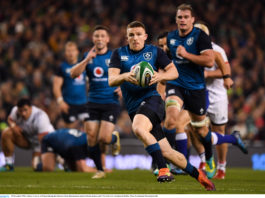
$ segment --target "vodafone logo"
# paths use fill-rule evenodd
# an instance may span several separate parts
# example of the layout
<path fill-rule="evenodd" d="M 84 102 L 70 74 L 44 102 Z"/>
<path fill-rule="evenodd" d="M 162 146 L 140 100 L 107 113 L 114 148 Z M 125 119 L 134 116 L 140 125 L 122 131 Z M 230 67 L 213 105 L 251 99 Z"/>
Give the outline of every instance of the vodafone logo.
<path fill-rule="evenodd" d="M 95 67 L 93 72 L 94 74 L 94 76 L 98 77 L 102 77 L 104 73 L 104 70 L 100 67 Z"/>

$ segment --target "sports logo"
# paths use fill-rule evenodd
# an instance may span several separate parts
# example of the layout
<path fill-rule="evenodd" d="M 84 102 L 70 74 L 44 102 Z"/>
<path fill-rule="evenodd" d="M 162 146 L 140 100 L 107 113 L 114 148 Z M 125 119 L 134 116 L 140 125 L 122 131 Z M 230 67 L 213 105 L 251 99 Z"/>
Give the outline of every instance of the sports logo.
<path fill-rule="evenodd" d="M 110 59 L 105 59 L 105 63 L 109 68 L 110 60 Z"/>
<path fill-rule="evenodd" d="M 186 42 L 188 46 L 189 45 L 190 47 L 190 44 L 191 46 L 194 40 L 193 36 L 192 38 L 191 36 L 190 38 L 188 38 Z"/>
<path fill-rule="evenodd" d="M 81 74 L 77 77 L 74 79 L 76 83 L 81 83 L 85 80 L 84 79 L 83 73 Z"/>
<path fill-rule="evenodd" d="M 203 114 L 204 110 L 202 107 L 200 110 L 200 114 Z"/>
<path fill-rule="evenodd" d="M 121 56 L 121 61 L 128 61 L 129 57 L 128 59 L 128 56 Z"/>
<path fill-rule="evenodd" d="M 104 70 L 100 67 L 95 67 L 93 72 L 94 74 L 94 76 L 98 77 L 102 77 L 104 74 Z"/>
<path fill-rule="evenodd" d="M 176 39 L 170 39 L 170 45 L 175 45 L 176 41 Z"/>
<path fill-rule="evenodd" d="M 151 60 L 152 56 L 152 52 L 147 52 L 143 54 L 144 59 L 148 61 Z"/>

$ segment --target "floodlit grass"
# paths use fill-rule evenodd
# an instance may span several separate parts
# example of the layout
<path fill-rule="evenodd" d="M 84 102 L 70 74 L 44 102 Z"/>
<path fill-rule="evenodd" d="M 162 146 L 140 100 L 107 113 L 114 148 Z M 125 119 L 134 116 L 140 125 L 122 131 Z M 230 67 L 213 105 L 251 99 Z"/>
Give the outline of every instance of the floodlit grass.
<path fill-rule="evenodd" d="M 230 168 L 227 169 L 227 175 L 225 180 L 214 180 L 217 191 L 213 192 L 208 192 L 194 179 L 189 176 L 175 176 L 175 181 L 170 183 L 158 183 L 150 171 L 136 170 L 128 170 L 124 171 L 120 170 L 115 170 L 111 173 L 108 174 L 106 178 L 97 180 L 91 179 L 92 174 L 84 173 L 78 173 L 58 171 L 50 173 L 38 173 L 34 172 L 29 168 L 22 168 L 16 167 L 15 172 L 8 172 L 0 173 L 0 193 L 3 194 L 82 194 L 184 194 L 199 194 L 204 193 L 225 194 L 265 194 L 265 171 L 254 171 L 250 169 Z"/>

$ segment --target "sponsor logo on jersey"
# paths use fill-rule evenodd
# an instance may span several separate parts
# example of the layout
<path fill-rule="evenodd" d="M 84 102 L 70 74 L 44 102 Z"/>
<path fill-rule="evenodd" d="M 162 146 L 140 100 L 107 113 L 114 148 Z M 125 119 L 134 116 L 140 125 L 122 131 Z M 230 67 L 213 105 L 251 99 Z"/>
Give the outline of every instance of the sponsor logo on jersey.
<path fill-rule="evenodd" d="M 147 53 L 143 53 L 143 55 L 144 59 L 148 61 L 151 60 L 152 56 L 152 52 L 145 52 Z"/>
<path fill-rule="evenodd" d="M 100 67 L 95 67 L 93 72 L 94 74 L 94 76 L 98 77 L 102 77 L 104 74 L 104 70 Z"/>
<path fill-rule="evenodd" d="M 203 114 L 204 110 L 202 107 L 200 110 L 200 114 Z"/>
<path fill-rule="evenodd" d="M 69 74 L 70 74 L 70 72 L 71 68 L 68 68 L 64 71 Z"/>
<path fill-rule="evenodd" d="M 128 59 L 128 56 L 121 56 L 121 61 L 128 61 L 129 57 Z"/>
<path fill-rule="evenodd" d="M 191 36 L 190 38 L 188 38 L 186 42 L 188 46 L 189 45 L 190 47 L 190 44 L 191 46 L 194 40 L 193 36 L 192 38 Z"/>
<path fill-rule="evenodd" d="M 110 60 L 110 59 L 105 59 L 105 63 L 109 68 Z"/>
<path fill-rule="evenodd" d="M 175 90 L 174 89 L 170 89 L 169 91 L 168 89 L 168 94 L 175 94 Z"/>
<path fill-rule="evenodd" d="M 176 41 L 176 39 L 170 39 L 170 45 L 175 45 Z"/>

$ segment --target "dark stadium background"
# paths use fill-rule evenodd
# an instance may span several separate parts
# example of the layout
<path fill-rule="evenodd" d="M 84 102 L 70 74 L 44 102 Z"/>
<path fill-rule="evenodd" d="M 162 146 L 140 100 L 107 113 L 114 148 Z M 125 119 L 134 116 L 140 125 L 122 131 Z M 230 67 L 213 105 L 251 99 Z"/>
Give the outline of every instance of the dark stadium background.
<path fill-rule="evenodd" d="M 77 42 L 82 53 L 91 47 L 91 31 L 96 24 L 102 24 L 110 27 L 111 37 L 110 47 L 113 49 L 122 45 L 126 44 L 125 35 L 126 24 L 134 20 L 142 21 L 146 25 L 149 36 L 148 42 L 155 44 L 158 33 L 165 30 L 172 30 L 176 28 L 175 21 L 176 6 L 184 2 L 177 0 L 136 0 L 132 1 L 112 0 L 72 0 L 58 1 L 48 0 L 44 1 L 24 0 L 0 1 L 0 130 L 5 127 L 6 117 L 19 98 L 27 96 L 32 98 L 34 104 L 43 109 L 48 113 L 52 122 L 56 128 L 60 128 L 62 124 L 56 102 L 52 94 L 52 80 L 54 71 L 63 59 L 63 48 L 66 41 L 73 40 Z M 232 77 L 235 83 L 232 89 L 228 91 L 229 97 L 229 121 L 227 129 L 228 134 L 235 129 L 240 130 L 241 134 L 251 148 L 249 156 L 243 156 L 237 148 L 231 148 L 228 157 L 228 166 L 254 166 L 254 164 L 261 169 L 265 169 L 265 151 L 264 147 L 265 133 L 265 44 L 265 0 L 234 1 L 226 0 L 194 0 L 186 2 L 193 5 L 197 19 L 206 21 L 211 27 L 212 39 L 226 50 L 232 69 Z M 132 150 L 142 146 L 131 133 L 130 122 L 126 112 L 122 112 L 116 128 L 121 132 L 123 147 L 122 154 L 131 154 Z M 18 150 L 16 154 L 16 165 L 29 165 L 31 156 L 29 152 Z M 133 146 L 126 144 L 126 141 L 133 142 Z M 146 154 L 140 147 L 139 154 Z M 29 160 L 25 160 L 28 156 Z"/>

